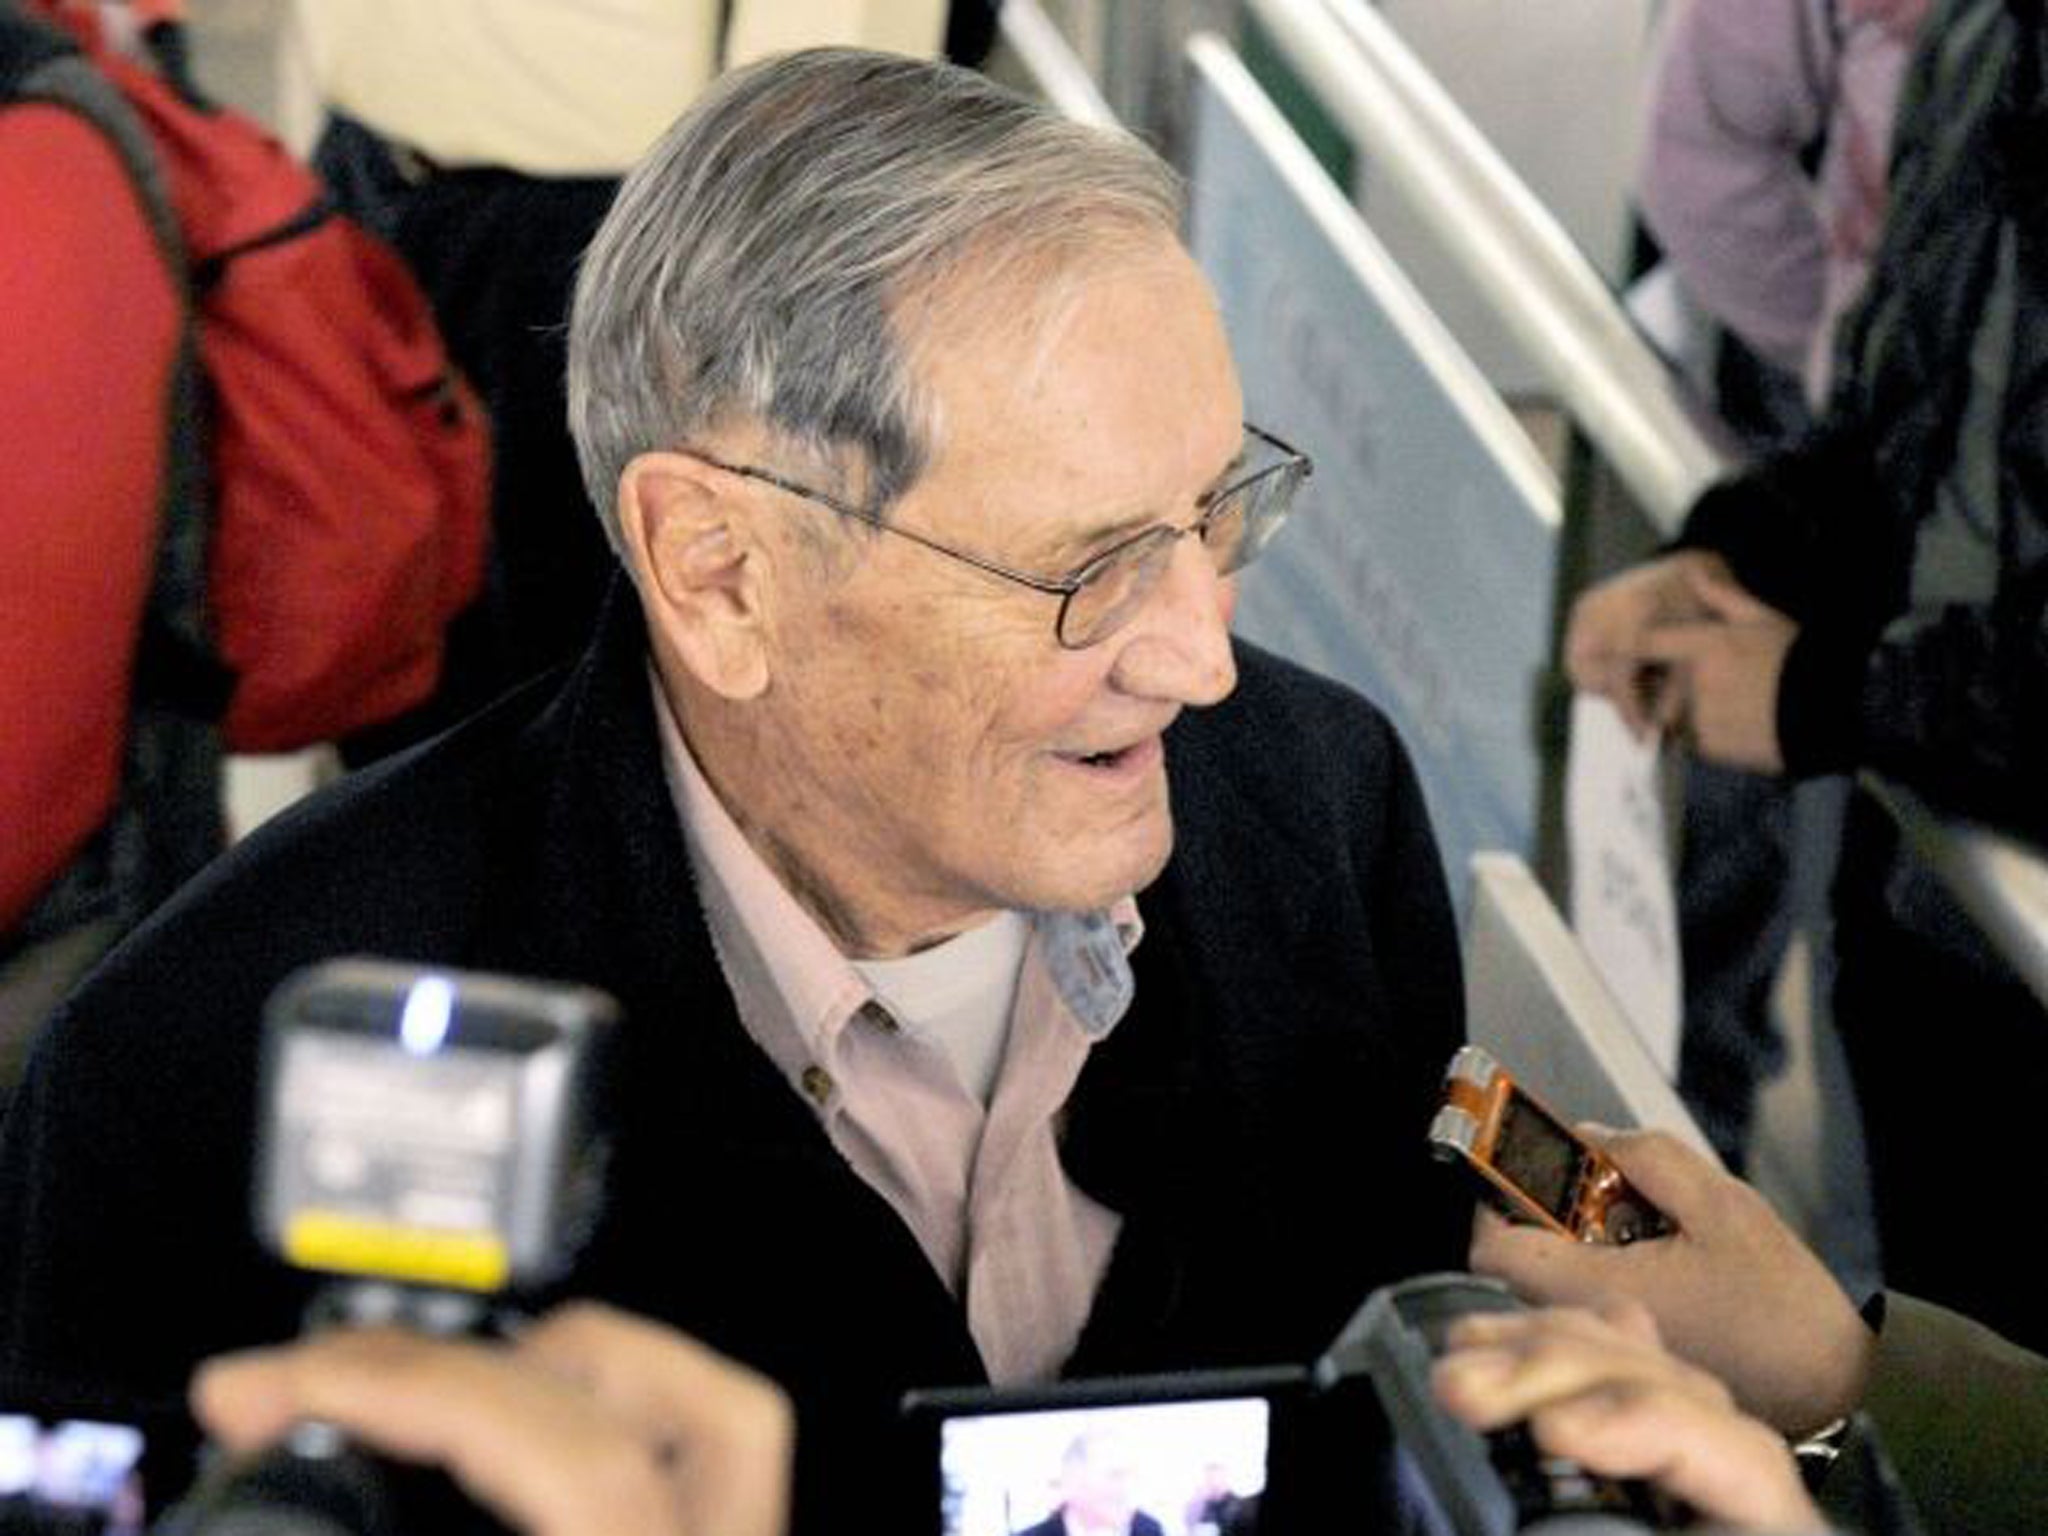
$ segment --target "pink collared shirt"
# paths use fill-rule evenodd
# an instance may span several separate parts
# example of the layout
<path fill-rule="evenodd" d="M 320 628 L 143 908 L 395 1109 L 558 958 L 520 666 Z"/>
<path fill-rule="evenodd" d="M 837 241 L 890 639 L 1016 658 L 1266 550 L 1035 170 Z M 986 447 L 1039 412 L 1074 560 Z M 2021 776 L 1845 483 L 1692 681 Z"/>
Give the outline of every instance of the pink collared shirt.
<path fill-rule="evenodd" d="M 1805 373 L 1810 400 L 1825 404 L 1835 327 L 1864 289 L 1883 223 L 1892 130 L 1898 96 L 1931 0 L 1680 0 L 1663 29 L 1638 190 L 1645 221 L 1701 306 L 1759 353 L 1788 371 Z M 1817 171 L 1809 175 L 1803 155 L 1816 142 L 1823 146 Z"/>
<path fill-rule="evenodd" d="M 1131 983 L 1125 956 L 1143 932 L 1134 899 L 1127 897 L 1099 915 L 1036 914 L 1022 962 L 1002 1065 L 987 1106 L 963 1085 L 943 1047 L 899 1025 L 823 929 L 790 895 L 745 838 L 695 763 L 657 680 L 654 685 L 667 779 L 679 813 L 713 944 L 746 1031 L 817 1114 L 833 1146 L 909 1227 L 944 1284 L 965 1304 L 967 1327 L 995 1384 L 1048 1380 L 1070 1354 L 1087 1318 L 1119 1230 L 1119 1217 L 1072 1185 L 1058 1159 L 1059 1117 L 1093 1043 L 1108 1033 L 1129 1002 Z"/>

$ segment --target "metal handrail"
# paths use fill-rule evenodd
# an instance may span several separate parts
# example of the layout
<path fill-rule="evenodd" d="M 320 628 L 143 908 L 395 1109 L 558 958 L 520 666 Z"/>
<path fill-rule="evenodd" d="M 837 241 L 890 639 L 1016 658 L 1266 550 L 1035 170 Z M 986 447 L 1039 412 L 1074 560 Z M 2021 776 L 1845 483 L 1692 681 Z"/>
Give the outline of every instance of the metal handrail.
<path fill-rule="evenodd" d="M 1117 126 L 1117 118 L 1080 59 L 1036 0 L 1009 0 L 998 11 L 998 29 L 1004 43 L 1013 50 L 1046 99 L 1065 116 L 1099 126 Z"/>
<path fill-rule="evenodd" d="M 1940 878 L 1987 939 L 2041 1002 L 2048 1006 L 2048 858 L 2038 849 L 1992 829 L 1939 815 L 1904 786 L 1867 773 L 1860 777 L 1864 786 L 1895 818 L 1912 853 Z"/>
<path fill-rule="evenodd" d="M 1251 11 L 1369 161 L 1370 173 L 1396 186 L 1453 260 L 1467 270 L 1504 325 L 1544 372 L 1567 410 L 1615 469 L 1661 531 L 1672 532 L 1698 493 L 1732 466 L 1732 454 L 1712 439 L 1670 371 L 1620 310 L 1604 278 L 1376 10 L 1359 0 L 1252 0 Z"/>
<path fill-rule="evenodd" d="M 1380 14 L 1361 0 L 1249 0 L 1255 16 L 1378 173 L 1398 184 L 1418 214 L 1547 376 L 1559 398 L 1660 532 L 1672 533 L 1699 492 L 1734 466 L 1734 455 L 1714 440 L 1667 367 L 1630 324 L 1604 280 Z M 2032 991 L 2048 1005 L 2048 860 L 2032 848 L 1978 826 L 1939 816 L 1901 787 L 1865 773 L 1862 780 L 1899 821 L 1910 847 L 1938 874 Z"/>

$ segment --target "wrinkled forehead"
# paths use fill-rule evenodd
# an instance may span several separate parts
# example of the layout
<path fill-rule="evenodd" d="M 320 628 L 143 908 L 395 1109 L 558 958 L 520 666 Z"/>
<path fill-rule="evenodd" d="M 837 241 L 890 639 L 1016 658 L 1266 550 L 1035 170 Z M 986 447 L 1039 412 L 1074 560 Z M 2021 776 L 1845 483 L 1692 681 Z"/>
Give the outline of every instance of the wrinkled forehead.
<path fill-rule="evenodd" d="M 1094 249 L 1023 260 L 986 256 L 961 262 L 938 284 L 900 306 L 898 318 L 914 374 L 928 400 L 934 471 L 942 473 L 969 463 L 990 471 L 1027 466 L 1048 492 L 1086 490 L 1091 501 L 1140 503 L 1181 485 L 1205 483 L 1235 456 L 1241 443 L 1242 395 L 1213 291 L 1179 242 L 1152 229 L 1113 235 Z"/>

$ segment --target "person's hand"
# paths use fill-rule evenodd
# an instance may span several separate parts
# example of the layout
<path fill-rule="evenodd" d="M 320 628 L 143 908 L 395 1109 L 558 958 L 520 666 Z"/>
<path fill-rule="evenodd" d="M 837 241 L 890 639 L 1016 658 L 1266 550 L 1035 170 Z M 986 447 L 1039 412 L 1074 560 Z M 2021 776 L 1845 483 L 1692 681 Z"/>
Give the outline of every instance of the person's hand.
<path fill-rule="evenodd" d="M 1487 1210 L 1477 1216 L 1471 1253 L 1472 1268 L 1505 1279 L 1521 1294 L 1539 1302 L 1585 1304 L 1609 1296 L 1629 1297 L 1649 1308 L 1672 1350 L 1727 1382 L 1744 1408 L 1790 1434 L 1806 1435 L 1855 1409 L 1867 1382 L 1875 1339 L 1846 1294 L 1757 1192 L 1666 1134 L 1606 1132 L 1587 1127 L 1588 1138 L 1606 1150 L 1632 1184 L 1676 1223 L 1677 1233 L 1621 1247 L 1581 1244 L 1534 1227 L 1514 1227 Z"/>
<path fill-rule="evenodd" d="M 1650 1313 L 1633 1303 L 1619 1301 L 1597 1313 L 1568 1309 L 1464 1318 L 1452 1329 L 1449 1351 L 1437 1362 L 1433 1384 L 1446 1407 L 1477 1430 L 1487 1431 L 1526 1420 L 1539 1446 L 1601 1475 L 1647 1479 L 1715 1522 L 1742 1530 L 1821 1531 L 1826 1523 L 1808 1496 L 1786 1442 L 1767 1426 L 1737 1411 L 1722 1383 L 1662 1350 Z"/>
<path fill-rule="evenodd" d="M 769 1381 L 666 1328 L 589 1303 L 554 1312 L 510 1346 L 434 1339 L 390 1329 L 341 1329 L 291 1345 L 223 1357 L 202 1367 L 192 1387 L 193 1408 L 211 1436 L 234 1450 L 254 1450 L 308 1418 L 332 1423 L 362 1443 L 394 1458 L 441 1466 L 476 1500 L 529 1536 L 780 1536 L 786 1522 L 793 1426 L 786 1400 Z"/>
<path fill-rule="evenodd" d="M 1641 638 L 1642 661 L 1665 679 L 1666 711 L 1682 723 L 1693 751 L 1709 761 L 1757 772 L 1781 773 L 1784 765 L 1777 727 L 1778 690 L 1785 659 L 1799 631 L 1796 623 L 1750 594 L 1724 572 L 1694 566 L 1685 572 L 1686 583 L 1705 611 L 1704 617 L 1656 626 Z"/>
<path fill-rule="evenodd" d="M 1564 651 L 1566 668 L 1574 688 L 1610 699 L 1639 738 L 1674 722 L 1679 702 L 1666 674 L 1645 651 L 1648 636 L 1659 626 L 1712 620 L 1715 616 L 1700 595 L 1699 582 L 1702 576 L 1732 582 L 1724 561 L 1704 551 L 1684 551 L 1635 566 L 1592 587 L 1576 600 L 1568 623 Z"/>

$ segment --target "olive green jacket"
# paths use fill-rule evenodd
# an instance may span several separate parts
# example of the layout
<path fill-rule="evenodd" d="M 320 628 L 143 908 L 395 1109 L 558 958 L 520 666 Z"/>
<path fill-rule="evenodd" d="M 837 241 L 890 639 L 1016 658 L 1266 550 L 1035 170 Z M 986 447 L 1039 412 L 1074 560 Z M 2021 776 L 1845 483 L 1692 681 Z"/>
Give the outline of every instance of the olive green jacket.
<path fill-rule="evenodd" d="M 1941 1536 L 1985 1536 L 2048 1531 L 2048 1360 L 2018 1347 L 1971 1320 L 1909 1296 L 1889 1294 L 1872 1377 L 1864 1403 L 1929 1532 Z"/>

